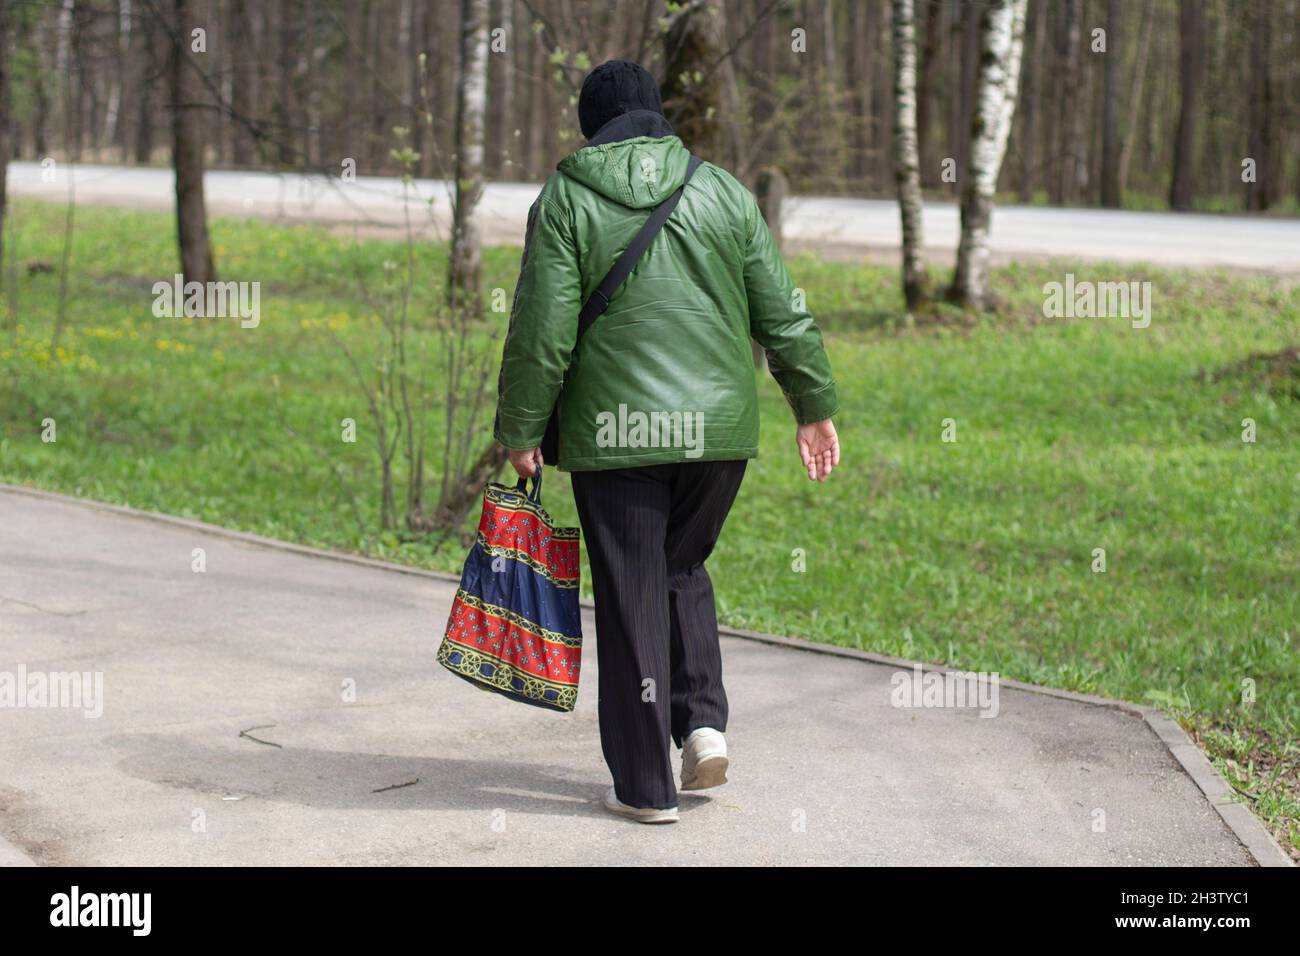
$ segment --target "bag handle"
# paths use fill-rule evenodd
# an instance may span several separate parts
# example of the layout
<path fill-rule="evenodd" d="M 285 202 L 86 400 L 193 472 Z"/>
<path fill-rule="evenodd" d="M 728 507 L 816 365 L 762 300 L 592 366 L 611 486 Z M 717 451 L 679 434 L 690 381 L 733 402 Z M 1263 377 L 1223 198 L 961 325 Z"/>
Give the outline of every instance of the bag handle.
<path fill-rule="evenodd" d="M 540 501 L 542 473 L 542 468 L 536 468 L 531 492 L 527 488 L 528 478 L 521 476 L 516 486 L 516 491 L 534 503 L 540 505 Z"/>
<path fill-rule="evenodd" d="M 692 154 L 689 159 L 684 179 L 678 188 L 655 207 L 632 241 L 619 257 L 584 305 L 579 316 L 576 344 L 594 322 L 607 308 L 618 289 L 628 277 L 666 222 L 680 200 L 686 185 L 702 162 L 701 158 Z"/>

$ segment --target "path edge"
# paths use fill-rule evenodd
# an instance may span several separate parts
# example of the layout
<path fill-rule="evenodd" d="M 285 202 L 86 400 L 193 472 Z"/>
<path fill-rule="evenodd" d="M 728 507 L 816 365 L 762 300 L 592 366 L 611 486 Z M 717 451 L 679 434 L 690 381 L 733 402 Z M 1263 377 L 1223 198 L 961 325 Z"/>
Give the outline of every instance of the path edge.
<path fill-rule="evenodd" d="M 1292 867 L 1296 866 L 1262 823 L 1245 804 L 1234 798 L 1234 791 L 1180 726 L 1155 708 L 1119 699 L 1083 694 L 999 677 L 999 686 L 1075 702 L 1108 708 L 1142 719 L 1201 791 L 1221 819 L 1260 867 Z M 350 553 L 331 551 L 222 527 L 196 520 L 29 487 L 0 482 L 0 491 L 142 519 L 280 551 L 432 579 L 448 583 L 459 583 L 459 576 L 440 571 L 403 565 Z M 843 657 L 868 663 L 942 674 L 966 673 L 953 668 L 808 640 L 719 625 L 719 634 L 811 653 Z M 0 837 L 0 866 L 16 864 L 6 862 L 15 852 L 24 861 L 27 856 Z M 580 601 L 582 608 L 593 609 L 592 602 Z"/>

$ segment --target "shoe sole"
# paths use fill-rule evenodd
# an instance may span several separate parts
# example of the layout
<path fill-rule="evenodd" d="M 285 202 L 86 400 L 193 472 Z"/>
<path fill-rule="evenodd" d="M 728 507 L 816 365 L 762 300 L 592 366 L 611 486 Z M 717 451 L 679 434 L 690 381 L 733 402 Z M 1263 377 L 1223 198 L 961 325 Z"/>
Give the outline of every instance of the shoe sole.
<path fill-rule="evenodd" d="M 678 822 L 679 816 L 676 808 L 651 810 L 613 806 L 604 801 L 604 806 L 607 811 L 621 818 L 644 824 L 664 824 Z"/>
<path fill-rule="evenodd" d="M 696 765 L 692 776 L 689 780 L 683 779 L 681 790 L 690 791 L 708 789 L 728 783 L 726 774 L 729 767 L 729 759 L 724 755 L 702 758 Z"/>

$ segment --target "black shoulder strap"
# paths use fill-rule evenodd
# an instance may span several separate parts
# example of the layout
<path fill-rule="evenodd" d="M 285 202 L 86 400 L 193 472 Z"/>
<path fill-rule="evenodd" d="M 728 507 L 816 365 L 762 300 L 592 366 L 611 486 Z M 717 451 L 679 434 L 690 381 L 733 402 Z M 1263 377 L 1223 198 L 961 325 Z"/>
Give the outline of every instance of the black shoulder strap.
<path fill-rule="evenodd" d="M 648 218 L 627 248 L 619 257 L 583 307 L 580 313 L 577 335 L 579 341 L 593 323 L 606 309 L 618 289 L 628 277 L 666 222 L 681 198 L 685 187 L 702 161 L 699 157 L 691 155 L 682 185 L 654 208 Z"/>

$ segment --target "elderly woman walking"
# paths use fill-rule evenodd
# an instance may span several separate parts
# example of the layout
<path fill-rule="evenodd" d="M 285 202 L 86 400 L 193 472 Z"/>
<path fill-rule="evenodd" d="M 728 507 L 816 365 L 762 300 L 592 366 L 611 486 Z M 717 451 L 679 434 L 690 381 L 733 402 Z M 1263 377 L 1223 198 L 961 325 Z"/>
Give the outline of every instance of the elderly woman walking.
<path fill-rule="evenodd" d="M 692 156 L 664 117 L 659 89 L 651 76 L 637 64 L 614 60 L 595 68 L 583 83 L 577 111 L 586 144 L 561 161 L 530 211 L 525 248 L 502 362 L 495 433 L 521 477 L 549 463 L 569 472 L 591 567 L 595 604 L 601 746 L 614 783 L 603 801 L 609 811 L 645 823 L 674 822 L 679 815 L 670 744 L 682 748 L 681 790 L 704 790 L 726 782 L 729 763 L 725 738 L 728 716 L 712 584 L 705 568 L 758 443 L 758 407 L 750 340 L 760 343 L 796 421 L 795 444 L 809 479 L 825 480 L 839 460 L 836 390 L 819 330 L 799 299 L 753 196 L 726 171 Z M 553 412 L 558 461 L 541 452 Z"/>

